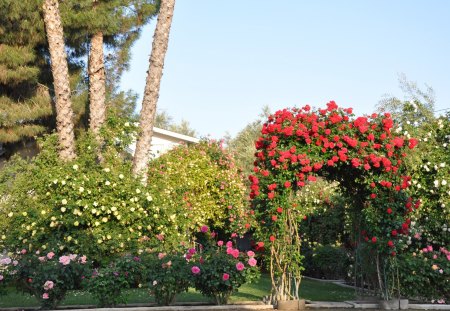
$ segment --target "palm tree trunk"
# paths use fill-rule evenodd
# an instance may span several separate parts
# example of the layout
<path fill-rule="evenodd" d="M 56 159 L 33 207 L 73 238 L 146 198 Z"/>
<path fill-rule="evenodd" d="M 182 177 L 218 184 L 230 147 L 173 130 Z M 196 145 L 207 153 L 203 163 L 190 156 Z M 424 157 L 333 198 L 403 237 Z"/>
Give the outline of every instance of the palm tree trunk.
<path fill-rule="evenodd" d="M 90 128 L 94 134 L 97 141 L 101 146 L 102 140 L 99 131 L 105 120 L 106 116 L 105 93 L 106 95 L 105 86 L 106 79 L 105 74 L 103 46 L 103 32 L 98 32 L 92 36 L 89 57 L 89 87 L 90 109 Z"/>
<path fill-rule="evenodd" d="M 65 50 L 63 30 L 59 10 L 58 0 L 44 0 L 43 5 L 44 20 L 47 38 L 49 46 L 52 73 L 54 82 L 54 89 L 56 100 L 56 113 L 57 129 L 60 149 L 59 154 L 62 159 L 67 161 L 76 158 L 75 147 L 75 143 L 73 117 L 73 113 L 71 105 L 71 96 L 67 60 L 67 56 Z"/>
<path fill-rule="evenodd" d="M 144 184 L 146 181 L 146 174 L 143 174 L 150 157 L 150 151 L 154 120 L 159 93 L 160 85 L 164 64 L 165 55 L 167 50 L 171 25 L 175 3 L 175 0 L 161 0 L 160 9 L 155 30 L 149 67 L 140 115 L 140 130 L 136 145 L 135 156 L 134 154 L 132 171 L 135 176 L 142 175 Z"/>

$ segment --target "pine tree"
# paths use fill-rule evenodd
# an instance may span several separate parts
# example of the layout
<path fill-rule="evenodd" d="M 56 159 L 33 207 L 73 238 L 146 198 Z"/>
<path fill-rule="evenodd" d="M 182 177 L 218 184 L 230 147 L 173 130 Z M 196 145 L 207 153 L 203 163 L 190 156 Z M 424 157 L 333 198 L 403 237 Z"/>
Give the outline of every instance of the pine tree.
<path fill-rule="evenodd" d="M 45 40 L 45 35 L 43 31 L 43 25 L 38 6 L 38 1 L 34 0 L 17 1 L 13 0 L 1 0 L 0 5 L 0 52 L 0 143 L 4 144 L 7 149 L 21 141 L 29 139 L 44 132 L 51 119 L 52 111 L 51 98 L 49 90 L 46 86 L 46 63 L 41 53 Z"/>
<path fill-rule="evenodd" d="M 149 67 L 140 115 L 140 130 L 136 145 L 135 154 L 133 160 L 132 172 L 136 176 L 142 174 L 145 183 L 146 181 L 146 174 L 143 174 L 150 157 L 151 140 L 153 133 L 153 127 L 159 93 L 160 84 L 164 65 L 164 60 L 168 45 L 170 30 L 175 4 L 175 0 L 162 0 L 161 2 L 155 31 L 153 41 Z"/>

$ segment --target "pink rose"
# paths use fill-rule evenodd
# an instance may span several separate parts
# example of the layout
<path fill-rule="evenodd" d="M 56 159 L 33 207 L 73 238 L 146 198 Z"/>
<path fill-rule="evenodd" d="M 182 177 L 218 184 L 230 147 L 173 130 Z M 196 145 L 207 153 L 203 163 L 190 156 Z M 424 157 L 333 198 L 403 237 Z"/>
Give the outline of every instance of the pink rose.
<path fill-rule="evenodd" d="M 77 255 L 75 254 L 70 254 L 69 256 L 70 260 L 74 261 L 76 259 Z"/>
<path fill-rule="evenodd" d="M 433 251 L 433 247 L 430 245 L 427 246 L 428 251 L 431 251 L 429 252 Z"/>
<path fill-rule="evenodd" d="M 54 285 L 54 282 L 49 280 L 47 281 L 46 281 L 43 287 L 45 291 L 46 290 L 47 291 L 53 289 Z"/>
<path fill-rule="evenodd" d="M 11 263 L 13 261 L 8 257 L 1 259 L 0 262 L 1 265 L 7 265 Z"/>
<path fill-rule="evenodd" d="M 208 226 L 205 225 L 201 227 L 201 232 L 204 233 L 208 232 L 209 229 Z"/>
<path fill-rule="evenodd" d="M 244 269 L 245 267 L 243 263 L 242 262 L 238 262 L 236 265 L 236 269 L 239 271 L 245 270 Z"/>
<path fill-rule="evenodd" d="M 226 248 L 227 247 L 229 248 L 233 246 L 233 243 L 230 241 L 229 240 L 226 244 Z"/>
<path fill-rule="evenodd" d="M 38 257 L 39 261 L 42 262 L 46 261 L 47 258 L 44 256 L 40 257 Z"/>
<path fill-rule="evenodd" d="M 4 278 L 4 277 L 1 273 L 0 275 L 0 280 L 1 282 Z"/>
<path fill-rule="evenodd" d="M 231 254 L 233 257 L 237 259 L 239 255 L 239 250 L 237 249 L 233 249 L 232 253 Z"/>
<path fill-rule="evenodd" d="M 47 254 L 47 258 L 50 259 L 52 259 L 55 255 L 55 253 L 54 252 L 50 252 Z"/>
<path fill-rule="evenodd" d="M 166 253 L 159 253 L 158 255 L 158 259 L 160 259 L 160 260 L 164 258 L 166 255 Z"/>
<path fill-rule="evenodd" d="M 217 242 L 217 244 L 219 247 L 223 246 L 224 242 L 221 240 Z"/>
<path fill-rule="evenodd" d="M 198 266 L 194 266 L 191 268 L 191 272 L 194 274 L 199 274 L 200 272 L 200 268 Z"/>
<path fill-rule="evenodd" d="M 248 251 L 247 254 L 249 257 L 254 257 L 255 255 L 256 254 L 252 251 Z"/>
<path fill-rule="evenodd" d="M 256 266 L 257 262 L 257 261 L 256 259 L 252 257 L 252 259 L 251 257 L 248 261 L 249 266 Z"/>
<path fill-rule="evenodd" d="M 195 248 L 191 248 L 187 251 L 190 252 L 188 253 L 192 255 L 196 253 L 196 252 Z"/>
<path fill-rule="evenodd" d="M 230 255 L 231 254 L 232 254 L 234 249 L 231 247 L 227 247 L 226 253 Z"/>
<path fill-rule="evenodd" d="M 87 258 L 84 254 L 81 258 L 80 256 L 80 260 L 81 264 L 85 264 L 87 260 Z"/>
<path fill-rule="evenodd" d="M 42 296 L 43 299 L 49 299 L 49 294 L 48 293 L 44 293 Z"/>
<path fill-rule="evenodd" d="M 66 265 L 70 264 L 70 257 L 68 256 L 61 256 L 59 259 L 59 263 L 64 264 L 62 265 Z"/>
<path fill-rule="evenodd" d="M 224 280 L 222 281 L 227 281 L 229 278 L 229 274 L 225 273 L 223 273 L 222 279 Z"/>
<path fill-rule="evenodd" d="M 236 233 L 232 233 L 231 236 L 233 238 L 237 237 L 237 234 Z"/>
<path fill-rule="evenodd" d="M 22 249 L 21 252 L 21 254 L 26 254 L 27 252 L 27 250 L 26 249 Z"/>

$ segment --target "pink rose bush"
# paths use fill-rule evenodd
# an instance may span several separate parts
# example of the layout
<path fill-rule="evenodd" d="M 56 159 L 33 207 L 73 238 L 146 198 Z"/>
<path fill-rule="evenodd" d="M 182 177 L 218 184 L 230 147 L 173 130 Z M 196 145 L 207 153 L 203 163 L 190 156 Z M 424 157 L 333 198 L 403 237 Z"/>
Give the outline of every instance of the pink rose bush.
<path fill-rule="evenodd" d="M 89 265 L 85 256 L 79 256 L 75 254 L 63 255 L 58 257 L 54 252 L 49 252 L 40 256 L 39 250 L 34 254 L 23 249 L 11 258 L 7 257 L 0 260 L 0 271 L 5 271 L 9 278 L 11 284 L 15 284 L 24 291 L 36 297 L 43 309 L 54 309 L 64 298 L 67 291 L 79 287 L 83 276 L 89 273 Z"/>
<path fill-rule="evenodd" d="M 408 253 L 403 253 L 398 256 L 400 262 L 399 267 L 401 279 L 401 291 L 404 296 L 420 298 L 424 301 L 443 301 L 448 303 L 450 295 L 450 251 L 445 247 L 434 248 L 429 244 L 416 252 Z"/>
<path fill-rule="evenodd" d="M 199 246 L 199 251 L 194 254 L 190 260 L 192 267 L 192 274 L 194 278 L 194 287 L 204 295 L 213 299 L 216 304 L 225 304 L 232 293 L 237 291 L 242 284 L 253 281 L 259 276 L 259 270 L 257 266 L 258 261 L 255 257 L 255 253 L 251 251 L 247 252 L 243 252 L 236 248 L 232 241 L 225 242 L 221 240 L 216 242 L 212 239 L 206 239 L 206 244 Z"/>
<path fill-rule="evenodd" d="M 160 253 L 151 253 L 146 255 L 143 259 L 146 266 L 147 283 L 149 287 L 151 294 L 153 294 L 158 305 L 168 305 L 173 302 L 177 294 L 187 291 L 190 286 L 192 286 L 192 280 L 196 274 L 200 273 L 200 268 L 190 262 L 192 258 L 197 252 L 195 248 L 190 248 L 188 249 L 182 248 L 178 251 Z"/>

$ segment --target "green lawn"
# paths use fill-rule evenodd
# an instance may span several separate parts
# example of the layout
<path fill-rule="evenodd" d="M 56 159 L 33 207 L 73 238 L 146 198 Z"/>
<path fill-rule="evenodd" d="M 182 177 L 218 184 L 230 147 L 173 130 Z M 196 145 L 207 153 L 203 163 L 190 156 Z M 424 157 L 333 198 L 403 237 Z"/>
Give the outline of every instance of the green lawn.
<path fill-rule="evenodd" d="M 342 301 L 355 299 L 355 294 L 354 290 L 325 282 L 303 279 L 300 292 L 302 298 L 309 300 L 320 301 Z M 244 301 L 260 301 L 264 296 L 269 294 L 271 286 L 270 279 L 267 275 L 263 275 L 256 283 L 244 285 L 231 298 L 231 302 Z M 35 299 L 27 294 L 23 294 L 11 289 L 6 296 L 0 297 L 0 307 L 31 307 L 38 306 Z M 71 291 L 67 296 L 62 305 L 95 305 L 95 300 L 91 297 L 89 293 L 81 291 Z M 128 303 L 150 303 L 154 302 L 153 297 L 150 296 L 147 289 L 131 289 L 125 291 L 128 298 Z M 199 293 L 191 289 L 188 293 L 183 293 L 178 296 L 176 302 L 205 302 L 209 301 Z"/>

